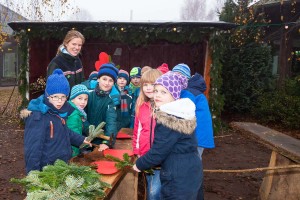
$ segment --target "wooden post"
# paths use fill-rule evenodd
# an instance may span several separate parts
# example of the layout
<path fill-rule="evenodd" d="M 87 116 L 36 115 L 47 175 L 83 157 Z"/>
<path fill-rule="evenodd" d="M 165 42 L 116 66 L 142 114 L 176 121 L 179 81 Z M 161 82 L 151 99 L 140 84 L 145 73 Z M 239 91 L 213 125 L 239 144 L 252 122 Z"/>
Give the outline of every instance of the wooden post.
<path fill-rule="evenodd" d="M 282 166 L 287 168 L 285 169 L 268 171 L 265 176 L 262 184 L 260 190 L 260 199 L 265 200 L 280 200 L 284 199 L 293 200 L 300 200 L 300 168 L 289 168 L 290 165 L 295 165 L 300 163 L 300 141 L 297 139 L 264 126 L 255 123 L 245 122 L 232 122 L 230 125 L 234 128 L 245 131 L 247 136 L 253 137 L 255 141 L 260 142 L 273 150 L 270 161 L 269 167 L 277 167 Z"/>
<path fill-rule="evenodd" d="M 267 171 L 262 183 L 262 184 L 259 191 L 261 200 L 267 200 L 271 190 L 273 180 L 274 170 L 269 170 L 271 171 Z M 274 151 L 272 151 L 271 158 L 270 157 L 269 167 L 275 167 L 276 163 L 276 161 L 277 153 Z"/>
<path fill-rule="evenodd" d="M 212 61 L 211 57 L 209 44 L 207 40 L 206 42 L 206 46 L 205 57 L 205 61 L 204 76 L 203 74 L 205 82 L 207 87 L 206 91 L 204 93 L 208 101 L 209 99 L 210 82 L 210 72 Z"/>

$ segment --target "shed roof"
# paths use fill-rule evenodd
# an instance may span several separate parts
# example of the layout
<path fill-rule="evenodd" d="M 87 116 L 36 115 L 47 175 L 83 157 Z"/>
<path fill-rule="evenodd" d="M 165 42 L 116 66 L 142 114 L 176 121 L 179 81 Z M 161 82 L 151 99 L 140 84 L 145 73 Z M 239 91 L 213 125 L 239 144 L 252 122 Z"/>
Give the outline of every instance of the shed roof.
<path fill-rule="evenodd" d="M 8 23 L 11 28 L 15 31 L 19 31 L 24 30 L 29 28 L 33 29 L 38 28 L 47 28 L 53 27 L 68 28 L 68 29 L 72 28 L 76 28 L 80 29 L 93 27 L 95 28 L 99 27 L 108 26 L 115 27 L 113 26 L 142 27 L 158 27 L 162 28 L 163 27 L 168 28 L 179 27 L 184 27 L 188 26 L 190 27 L 205 28 L 212 29 L 210 28 L 225 29 L 230 29 L 235 27 L 235 24 L 221 21 L 67 21 L 51 22 L 29 21 L 14 21 Z"/>

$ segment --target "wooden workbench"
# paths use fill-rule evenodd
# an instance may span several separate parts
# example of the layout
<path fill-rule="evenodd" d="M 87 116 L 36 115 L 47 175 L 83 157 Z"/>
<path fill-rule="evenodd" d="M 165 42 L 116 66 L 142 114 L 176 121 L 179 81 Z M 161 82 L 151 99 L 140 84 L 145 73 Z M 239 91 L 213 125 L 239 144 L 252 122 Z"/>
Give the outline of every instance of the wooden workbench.
<path fill-rule="evenodd" d="M 300 140 L 294 138 L 287 135 L 274 130 L 263 126 L 256 123 L 242 122 L 234 122 L 229 124 L 234 128 L 241 131 L 241 133 L 246 132 L 246 136 L 251 138 L 258 142 L 263 144 L 272 150 L 272 152 L 269 163 L 270 168 L 282 166 L 287 168 L 279 171 L 271 170 L 267 171 L 263 180 L 262 184 L 260 188 L 260 194 L 259 199 L 264 200 L 281 200 L 283 199 L 296 200 L 300 199 L 300 168 L 288 168 L 292 165 L 296 165 L 300 163 Z"/>
<path fill-rule="evenodd" d="M 113 187 L 105 189 L 106 196 L 105 200 L 121 200 L 125 199 L 136 200 L 137 198 L 137 192 L 138 180 L 137 178 L 138 174 L 132 170 L 121 170 L 111 175 L 101 175 L 101 180 L 111 185 Z M 84 157 L 76 157 L 71 161 L 76 163 L 78 162 L 85 165 L 89 165 L 93 162 L 99 160 L 106 160 L 101 152 L 100 153 L 96 147 L 93 152 L 84 155 Z M 115 144 L 114 149 L 132 149 L 132 139 L 117 139 Z M 132 135 L 132 129 L 124 128 L 119 131 Z"/>

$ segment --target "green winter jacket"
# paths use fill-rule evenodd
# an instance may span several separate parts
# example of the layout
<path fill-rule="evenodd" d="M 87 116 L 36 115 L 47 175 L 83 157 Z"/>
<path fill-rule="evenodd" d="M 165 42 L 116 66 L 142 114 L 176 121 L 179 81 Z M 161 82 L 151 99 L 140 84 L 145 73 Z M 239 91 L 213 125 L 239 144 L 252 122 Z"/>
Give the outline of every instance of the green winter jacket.
<path fill-rule="evenodd" d="M 67 122 L 67 127 L 73 131 L 81 135 L 82 135 L 83 127 L 83 123 L 82 119 L 85 119 L 84 122 L 86 119 L 86 118 L 83 113 L 81 113 L 73 102 L 69 101 L 69 103 L 72 107 L 76 108 L 75 109 L 68 118 L 66 124 Z M 78 155 L 80 153 L 79 148 L 72 146 L 72 157 L 74 157 Z"/>
<path fill-rule="evenodd" d="M 96 128 L 101 122 L 105 122 L 106 124 L 104 128 L 104 131 L 105 135 L 110 137 L 112 134 L 114 135 L 113 140 L 113 146 L 115 139 L 115 137 L 117 133 L 117 115 L 115 106 L 112 100 L 109 95 L 101 95 L 98 96 L 95 91 L 95 90 L 91 92 L 89 96 L 88 103 L 85 109 L 87 116 L 87 121 L 84 125 L 84 131 L 87 136 L 88 134 L 88 129 L 89 125 L 95 125 Z M 98 144 L 102 143 L 109 144 L 108 141 L 104 140 L 100 140 L 97 138 L 91 142 Z"/>

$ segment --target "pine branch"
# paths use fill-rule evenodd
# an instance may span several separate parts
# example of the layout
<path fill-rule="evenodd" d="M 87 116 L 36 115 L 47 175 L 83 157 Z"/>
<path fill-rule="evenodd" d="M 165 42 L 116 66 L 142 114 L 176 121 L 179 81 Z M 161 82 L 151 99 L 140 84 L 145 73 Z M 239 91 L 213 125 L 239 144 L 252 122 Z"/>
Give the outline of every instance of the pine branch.
<path fill-rule="evenodd" d="M 73 163 L 69 165 L 63 161 L 58 160 L 52 165 L 44 166 L 43 171 L 32 171 L 25 177 L 21 179 L 11 179 L 11 183 L 12 182 L 24 185 L 27 190 L 27 200 L 34 199 L 44 199 L 48 200 L 53 199 L 61 200 L 66 199 L 66 200 L 73 199 L 94 199 L 100 197 L 105 197 L 104 188 L 111 188 L 111 186 L 104 182 L 100 181 L 101 175 L 94 170 L 88 166 L 80 166 Z"/>
<path fill-rule="evenodd" d="M 128 153 L 124 153 L 126 154 L 123 154 L 123 160 L 122 160 L 118 158 L 108 154 L 104 156 L 106 157 L 104 158 L 106 158 L 117 163 L 115 165 L 116 167 L 116 168 L 121 170 L 125 168 L 132 168 L 134 164 L 131 160 L 130 155 L 129 157 Z M 143 170 L 144 173 L 150 174 L 154 174 L 154 173 L 153 169 L 149 169 L 147 170 Z"/>
<path fill-rule="evenodd" d="M 104 130 L 102 129 L 105 125 L 106 124 L 105 122 L 101 122 L 95 129 L 95 126 L 94 125 L 90 125 L 89 128 L 89 134 L 87 138 L 86 137 L 87 141 L 91 141 L 96 138 L 99 137 L 103 137 L 104 135 Z M 86 144 L 83 144 L 79 147 L 82 148 L 83 148 L 87 146 Z"/>

